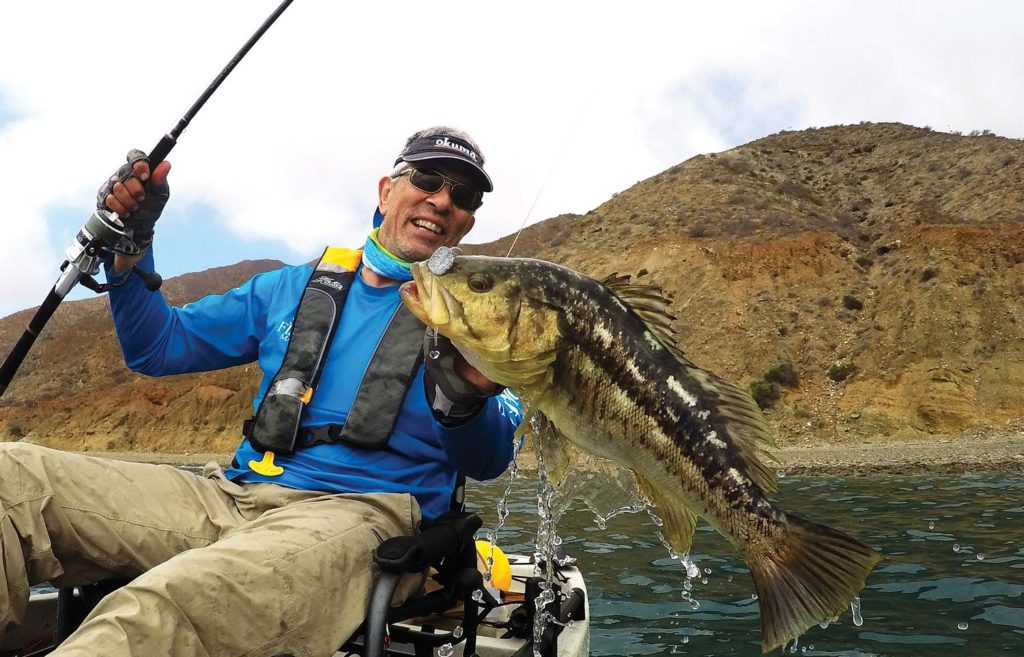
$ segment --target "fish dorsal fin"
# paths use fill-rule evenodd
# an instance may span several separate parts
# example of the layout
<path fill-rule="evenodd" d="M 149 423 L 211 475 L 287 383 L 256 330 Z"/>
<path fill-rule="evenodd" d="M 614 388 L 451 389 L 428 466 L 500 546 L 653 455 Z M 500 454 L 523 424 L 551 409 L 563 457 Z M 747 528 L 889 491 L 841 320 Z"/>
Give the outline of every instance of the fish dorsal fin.
<path fill-rule="evenodd" d="M 777 477 L 771 465 L 778 463 L 771 452 L 775 447 L 770 430 L 757 404 L 745 390 L 693 364 L 676 345 L 677 336 L 671 324 L 675 318 L 669 312 L 670 303 L 659 285 L 630 283 L 630 276 L 613 273 L 602 282 L 617 298 L 637 314 L 657 341 L 672 353 L 698 385 L 716 398 L 715 405 L 746 466 L 747 473 L 755 483 L 768 492 L 777 492 Z"/>
<path fill-rule="evenodd" d="M 685 356 L 677 345 L 677 335 L 671 323 L 676 319 L 670 312 L 670 300 L 666 298 L 662 288 L 655 284 L 635 284 L 630 282 L 630 276 L 613 273 L 600 282 L 618 299 L 636 313 L 657 341 L 676 357 L 685 361 Z"/>
<path fill-rule="evenodd" d="M 665 538 L 675 551 L 680 554 L 686 554 L 690 552 L 697 520 L 696 516 L 688 507 L 664 494 L 652 483 L 634 472 L 640 490 L 649 501 L 654 504 L 663 523 L 662 530 Z"/>
<path fill-rule="evenodd" d="M 780 464 L 772 452 L 776 447 L 769 427 L 760 409 L 749 393 L 738 386 L 692 364 L 683 364 L 687 372 L 705 392 L 715 397 L 713 404 L 740 454 L 750 478 L 766 492 L 773 493 L 778 490 L 776 474 L 772 466 Z"/>

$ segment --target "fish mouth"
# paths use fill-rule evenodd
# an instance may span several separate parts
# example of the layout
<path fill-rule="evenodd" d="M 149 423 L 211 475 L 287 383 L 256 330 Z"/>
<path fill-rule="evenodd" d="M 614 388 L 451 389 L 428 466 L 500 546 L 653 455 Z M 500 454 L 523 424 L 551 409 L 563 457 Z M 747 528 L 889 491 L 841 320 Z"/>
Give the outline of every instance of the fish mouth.
<path fill-rule="evenodd" d="M 425 324 L 440 329 L 451 324 L 455 320 L 462 316 L 462 306 L 442 285 L 439 277 L 429 271 L 425 263 L 421 262 L 411 265 L 413 280 L 402 284 L 400 288 L 400 297 L 413 314 Z"/>

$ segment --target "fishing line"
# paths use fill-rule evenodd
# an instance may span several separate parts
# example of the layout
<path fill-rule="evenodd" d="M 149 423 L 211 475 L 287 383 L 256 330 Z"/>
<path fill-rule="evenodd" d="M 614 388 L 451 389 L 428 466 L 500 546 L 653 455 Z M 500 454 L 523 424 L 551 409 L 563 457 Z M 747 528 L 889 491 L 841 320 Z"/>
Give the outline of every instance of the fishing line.
<path fill-rule="evenodd" d="M 548 183 L 566 148 L 570 140 L 571 133 L 566 136 L 561 147 L 553 161 L 531 205 L 528 210 L 516 235 L 505 257 L 510 256 L 534 209 Z"/>

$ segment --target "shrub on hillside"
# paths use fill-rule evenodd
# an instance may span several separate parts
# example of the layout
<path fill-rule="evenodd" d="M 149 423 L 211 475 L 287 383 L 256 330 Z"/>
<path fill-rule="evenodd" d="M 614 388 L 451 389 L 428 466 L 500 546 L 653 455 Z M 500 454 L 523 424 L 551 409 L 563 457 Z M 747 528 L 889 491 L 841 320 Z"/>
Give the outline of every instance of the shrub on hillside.
<path fill-rule="evenodd" d="M 762 380 L 753 383 L 750 388 L 751 395 L 761 409 L 767 409 L 773 406 L 780 398 L 780 391 L 777 384 Z"/>
<path fill-rule="evenodd" d="M 787 361 L 781 363 L 767 372 L 763 377 L 765 381 L 775 383 L 782 386 L 790 388 L 797 388 L 799 385 L 799 377 L 791 363 Z"/>
<path fill-rule="evenodd" d="M 857 297 L 850 295 L 843 295 L 842 302 L 844 307 L 849 310 L 860 310 L 863 308 L 863 304 Z"/>
<path fill-rule="evenodd" d="M 826 375 L 832 380 L 838 382 L 844 381 L 857 372 L 858 368 L 853 362 L 846 362 L 844 363 L 839 363 L 829 368 Z"/>

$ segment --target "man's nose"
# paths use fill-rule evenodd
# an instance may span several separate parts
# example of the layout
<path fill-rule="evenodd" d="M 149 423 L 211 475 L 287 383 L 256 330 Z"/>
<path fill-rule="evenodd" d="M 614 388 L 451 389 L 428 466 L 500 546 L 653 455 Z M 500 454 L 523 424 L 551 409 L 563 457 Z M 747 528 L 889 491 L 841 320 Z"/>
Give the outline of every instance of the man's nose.
<path fill-rule="evenodd" d="M 451 191 L 451 186 L 445 181 L 441 189 L 428 197 L 428 201 L 432 203 L 437 210 L 446 210 L 452 208 Z"/>

